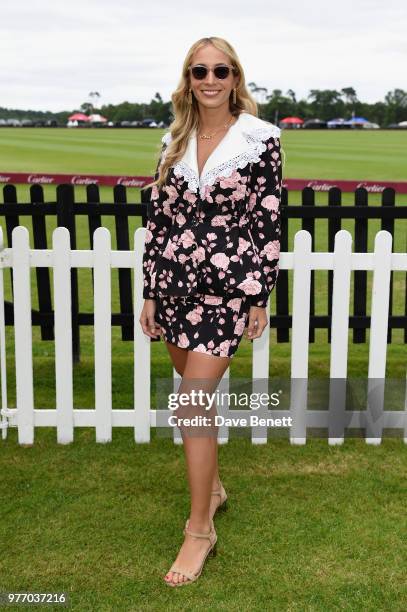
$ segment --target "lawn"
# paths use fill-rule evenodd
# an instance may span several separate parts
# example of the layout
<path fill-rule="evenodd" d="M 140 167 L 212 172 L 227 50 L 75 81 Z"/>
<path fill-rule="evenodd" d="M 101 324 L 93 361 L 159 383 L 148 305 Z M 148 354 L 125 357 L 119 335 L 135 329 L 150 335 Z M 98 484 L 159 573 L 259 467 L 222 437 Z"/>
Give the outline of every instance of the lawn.
<path fill-rule="evenodd" d="M 0 445 L 2 472 L 0 590 L 69 592 L 72 610 L 240 610 L 261 610 L 301 612 L 405 610 L 407 598 L 404 567 L 407 449 L 400 439 L 384 439 L 379 447 L 368 446 L 361 439 L 347 439 L 342 447 L 329 447 L 327 440 L 309 439 L 306 446 L 292 447 L 286 439 L 271 439 L 267 445 L 256 445 L 231 431 L 231 441 L 219 449 L 222 479 L 229 496 L 229 509 L 214 520 L 219 539 L 218 556 L 208 562 L 198 583 L 183 589 L 170 589 L 160 580 L 173 561 L 182 541 L 182 530 L 189 510 L 183 448 L 153 431 L 150 445 L 135 445 L 131 429 L 114 429 L 112 444 L 94 444 L 95 432 L 87 428 L 76 429 L 72 446 L 57 446 L 53 428 L 36 428 L 34 447 L 20 448 L 13 427 Z M 0 172 L 13 171 L 152 175 L 162 130 L 100 130 L 0 129 Z M 286 131 L 281 138 L 286 155 L 286 177 L 404 180 L 407 163 L 406 133 L 386 131 L 340 132 Z M 119 328 L 112 328 L 113 408 L 130 408 L 133 404 L 133 343 L 121 341 Z M 38 328 L 33 329 L 35 407 L 55 408 L 54 343 L 41 341 Z M 74 365 L 74 404 L 77 409 L 94 407 L 94 373 L 93 328 L 81 328 L 81 362 Z M 310 379 L 329 377 L 330 347 L 325 330 L 316 330 L 316 342 L 310 345 Z M 401 331 L 396 331 L 388 348 L 387 377 L 404 378 L 406 373 L 406 353 Z M 273 329 L 270 344 L 270 378 L 290 376 L 290 343 L 277 344 Z M 367 377 L 368 343 L 353 345 L 349 334 L 349 377 Z M 172 370 L 163 341 L 152 343 L 152 390 L 158 377 L 171 377 Z M 231 377 L 250 377 L 252 344 L 244 338 L 231 366 Z M 15 407 L 14 330 L 6 329 L 9 407 Z M 80 308 L 84 313 L 92 310 L 91 272 L 79 269 Z M 396 273 L 394 277 L 393 313 L 403 313 L 406 274 Z M 316 273 L 316 314 L 327 312 L 326 272 Z M 406 250 L 406 223 L 397 224 L 394 251 Z M 77 223 L 78 248 L 90 248 L 86 221 Z M 316 250 L 326 250 L 326 221 L 317 223 Z M 112 271 L 112 309 L 118 310 L 117 270 Z M 29 201 L 29 186 L 18 186 L 19 202 Z M 102 201 L 112 202 L 112 188 L 101 188 Z M 379 225 L 373 221 L 369 229 L 369 250 Z M 45 187 L 45 200 L 55 201 L 55 187 Z M 11 299 L 10 272 L 5 273 L 6 299 Z M 130 189 L 128 201 L 139 202 L 138 190 Z M 32 237 L 30 218 L 20 217 L 20 223 L 27 226 Z M 290 227 L 289 249 L 299 223 Z M 113 232 L 114 224 L 105 216 L 101 222 Z M 326 194 L 317 193 L 317 204 L 326 203 Z M 32 270 L 33 306 L 38 306 Z M 290 202 L 299 203 L 299 193 L 292 192 Z M 344 204 L 352 204 L 352 194 L 344 194 Z M 85 190 L 79 186 L 76 199 L 83 199 Z M 49 239 L 56 222 L 49 218 Z M 379 197 L 371 196 L 370 205 L 379 205 Z M 342 226 L 353 233 L 352 221 Z M 407 195 L 396 199 L 405 206 Z M 139 227 L 135 219 L 130 229 Z M 272 314 L 276 306 L 272 295 Z"/>
<path fill-rule="evenodd" d="M 0 536 L 4 546 L 0 562 L 0 590 L 69 592 L 73 610 L 83 611 L 238 610 L 251 610 L 328 612 L 337 610 L 372 612 L 405 610 L 407 594 L 405 575 L 406 491 L 407 452 L 397 440 L 385 440 L 380 447 L 367 446 L 362 440 L 347 441 L 343 447 L 329 447 L 325 440 L 310 440 L 305 447 L 292 447 L 283 439 L 262 446 L 253 446 L 246 438 L 233 439 L 219 450 L 221 476 L 229 496 L 227 511 L 214 517 L 219 540 L 217 557 L 209 560 L 198 583 L 171 592 L 161 579 L 172 563 L 183 540 L 182 530 L 189 511 L 183 449 L 167 439 L 153 437 L 151 444 L 134 446 L 131 430 L 115 430 L 112 444 L 94 444 L 94 431 L 79 429 L 72 446 L 57 446 L 51 429 L 37 430 L 34 448 L 18 448 L 14 429 L 0 446 L 2 473 L 2 493 Z"/>
<path fill-rule="evenodd" d="M 46 129 L 6 129 L 0 130 L 0 171 L 15 171 L 151 175 L 155 166 L 155 157 L 159 149 L 162 130 L 142 129 L 104 130 Z M 393 131 L 310 131 L 288 130 L 282 132 L 282 144 L 286 154 L 284 177 L 403 180 L 407 161 L 406 133 Z M 39 329 L 33 328 L 35 363 L 41 384 L 36 386 L 39 406 L 52 406 L 55 398 L 53 375 L 53 342 L 39 341 Z M 93 406 L 93 390 L 86 384 L 92 374 L 93 362 L 93 329 L 84 326 L 81 330 L 81 364 L 75 367 L 75 403 L 82 407 Z M 315 343 L 310 343 L 310 376 L 329 376 L 329 346 L 326 330 L 317 330 Z M 405 349 L 402 330 L 393 330 L 393 343 L 388 346 L 387 377 L 405 377 Z M 272 329 L 270 347 L 271 354 L 270 376 L 290 376 L 290 344 L 275 342 L 276 331 Z M 366 376 L 368 369 L 368 343 L 353 345 L 351 332 L 349 338 L 349 376 Z M 118 373 L 131 370 L 132 349 L 129 343 L 121 341 L 119 329 L 113 328 L 113 367 Z M 243 376 L 250 375 L 251 343 L 244 338 L 232 365 L 232 375 Z M 91 273 L 87 270 L 79 270 L 80 310 L 91 313 L 93 306 Z M 327 271 L 315 271 L 316 292 L 315 311 L 319 315 L 327 312 Z M 153 343 L 154 373 L 160 376 L 170 376 L 171 372 L 164 342 Z M 393 296 L 393 314 L 403 314 L 405 301 L 405 274 L 397 271 L 394 275 Z M 115 397 L 118 407 L 131 405 L 131 378 L 126 377 L 119 386 L 119 394 Z M 397 223 L 393 250 L 401 252 L 406 248 L 407 222 L 403 220 Z M 79 218 L 77 225 L 77 247 L 87 249 L 90 245 L 86 218 Z M 317 221 L 316 251 L 327 250 L 327 220 Z M 118 273 L 112 270 L 112 312 L 118 311 Z M 380 229 L 378 220 L 369 222 L 369 250 L 373 249 L 375 233 Z M 295 232 L 301 227 L 299 221 L 291 220 L 288 249 L 292 249 Z M 112 231 L 112 246 L 116 249 L 114 223 L 108 216 L 102 216 L 102 223 Z M 29 201 L 29 186 L 21 184 L 18 188 L 19 202 Z M 104 202 L 113 202 L 113 188 L 101 188 L 101 197 Z M 55 200 L 55 187 L 45 186 L 45 201 Z M 140 202 L 139 189 L 128 189 L 130 202 Z M 11 299 L 10 276 L 8 271 L 5 275 L 6 299 Z M 7 339 L 10 357 L 13 350 L 13 332 L 8 328 Z M 19 222 L 29 228 L 32 243 L 31 218 L 21 216 Z M 32 270 L 33 304 L 37 308 L 35 274 Z M 56 220 L 48 218 L 49 245 Z M 85 188 L 76 187 L 77 200 L 85 200 Z M 289 192 L 290 203 L 299 203 L 300 193 Z M 353 234 L 354 222 L 346 219 L 342 226 Z M 370 311 L 370 294 L 372 273 L 368 272 L 368 315 Z M 317 204 L 324 204 L 327 198 L 326 194 L 316 193 Z M 130 227 L 132 233 L 140 225 L 139 218 L 131 220 Z M 371 195 L 369 201 L 371 205 L 379 205 L 379 196 Z M 344 193 L 344 204 L 352 204 L 353 195 Z M 398 204 L 407 204 L 407 195 L 397 197 Z M 271 295 L 271 312 L 275 313 L 275 294 Z M 14 401 L 12 388 L 9 400 Z M 9 374 L 14 370 L 10 361 Z"/>

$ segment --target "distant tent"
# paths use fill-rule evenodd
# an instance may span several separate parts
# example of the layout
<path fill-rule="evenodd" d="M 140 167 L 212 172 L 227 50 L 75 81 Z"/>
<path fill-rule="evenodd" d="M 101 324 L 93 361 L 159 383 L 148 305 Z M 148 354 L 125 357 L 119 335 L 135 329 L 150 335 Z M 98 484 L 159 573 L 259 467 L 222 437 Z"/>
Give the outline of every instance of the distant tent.
<path fill-rule="evenodd" d="M 366 119 L 362 117 L 354 117 L 342 123 L 348 125 L 359 124 L 368 123 L 370 122 Z"/>
<path fill-rule="evenodd" d="M 280 123 L 293 124 L 302 124 L 303 122 L 304 121 L 300 118 L 296 117 L 286 117 L 280 121 Z"/>
<path fill-rule="evenodd" d="M 84 121 L 88 122 L 89 121 L 89 117 L 86 115 L 82 113 L 75 113 L 69 117 L 68 120 L 71 121 Z"/>
<path fill-rule="evenodd" d="M 317 118 L 313 119 L 311 119 L 304 121 L 303 128 L 325 128 L 326 126 L 326 121 L 321 120 Z"/>
<path fill-rule="evenodd" d="M 339 126 L 346 124 L 345 119 L 341 118 L 334 118 L 336 119 L 329 120 L 327 123 L 328 128 Z"/>
<path fill-rule="evenodd" d="M 107 118 L 104 117 L 99 114 L 91 114 L 89 117 L 89 121 L 93 123 L 103 123 L 108 121 Z"/>
<path fill-rule="evenodd" d="M 304 122 L 301 118 L 297 117 L 287 117 L 281 120 L 279 125 L 283 128 L 300 128 Z"/>

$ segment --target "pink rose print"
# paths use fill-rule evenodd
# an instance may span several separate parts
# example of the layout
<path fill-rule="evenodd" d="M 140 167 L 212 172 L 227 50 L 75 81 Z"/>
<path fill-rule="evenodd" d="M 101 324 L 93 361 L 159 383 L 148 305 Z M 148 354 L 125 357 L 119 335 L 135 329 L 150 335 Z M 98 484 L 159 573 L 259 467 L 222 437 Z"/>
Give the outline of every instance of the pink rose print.
<path fill-rule="evenodd" d="M 229 356 L 228 355 L 228 351 L 230 344 L 231 341 L 229 340 L 224 340 L 224 341 L 220 343 L 220 356 L 225 357 Z"/>
<path fill-rule="evenodd" d="M 205 260 L 205 252 L 204 248 L 200 246 L 191 253 L 191 257 L 195 262 L 200 263 Z"/>
<path fill-rule="evenodd" d="M 166 259 L 172 260 L 176 260 L 176 255 L 175 253 L 178 248 L 178 246 L 174 244 L 171 240 L 169 240 L 162 254 Z"/>
<path fill-rule="evenodd" d="M 217 236 L 216 234 L 212 232 L 213 233 L 207 233 L 206 237 L 209 242 L 214 240 L 218 237 Z"/>
<path fill-rule="evenodd" d="M 251 242 L 248 241 L 241 237 L 239 237 L 239 245 L 237 250 L 237 254 L 240 255 L 244 252 L 251 246 Z"/>
<path fill-rule="evenodd" d="M 222 297 L 218 296 L 214 296 L 206 295 L 204 299 L 204 303 L 207 304 L 214 305 L 218 305 L 222 304 Z"/>
<path fill-rule="evenodd" d="M 187 189 L 184 193 L 183 198 L 190 203 L 193 204 L 196 202 L 197 198 L 197 196 L 189 190 Z"/>
<path fill-rule="evenodd" d="M 210 259 L 211 263 L 218 268 L 225 270 L 228 268 L 229 262 L 230 261 L 228 256 L 227 256 L 223 253 L 215 253 Z"/>
<path fill-rule="evenodd" d="M 267 259 L 271 261 L 271 260 L 280 258 L 279 257 L 280 251 L 280 242 L 276 240 L 267 243 L 264 247 L 264 252 L 267 256 Z"/>
<path fill-rule="evenodd" d="M 222 215 L 217 215 L 213 217 L 211 221 L 211 225 L 215 227 L 225 226 L 226 224 L 226 220 L 224 216 Z"/>
<path fill-rule="evenodd" d="M 187 348 L 190 344 L 190 343 L 186 334 L 184 333 L 183 333 L 178 336 L 179 338 L 179 346 L 182 348 Z"/>
<path fill-rule="evenodd" d="M 245 327 L 245 318 L 243 317 L 244 318 L 239 318 L 235 326 L 234 330 L 234 334 L 239 336 L 243 334 Z"/>
<path fill-rule="evenodd" d="M 198 352 L 205 353 L 209 353 L 211 352 L 207 350 L 204 344 L 203 345 L 202 343 L 198 345 L 195 350 Z"/>
<path fill-rule="evenodd" d="M 240 184 L 235 191 L 231 193 L 230 200 L 233 201 L 237 201 L 241 200 L 245 197 L 246 193 L 246 186 L 242 184 Z"/>
<path fill-rule="evenodd" d="M 227 302 L 227 306 L 231 309 L 236 312 L 239 312 L 241 306 L 242 300 L 241 298 L 233 298 Z"/>
<path fill-rule="evenodd" d="M 168 204 L 172 204 L 175 203 L 175 202 L 178 197 L 178 192 L 175 186 L 171 185 L 170 186 L 166 185 L 165 184 L 164 188 L 167 193 L 169 197 L 169 200 L 167 200 Z"/>
<path fill-rule="evenodd" d="M 262 286 L 260 285 L 262 284 L 257 281 L 251 278 L 248 278 L 243 281 L 237 286 L 240 289 L 247 295 L 255 295 L 259 293 L 260 293 Z"/>
<path fill-rule="evenodd" d="M 172 212 L 170 202 L 171 201 L 167 200 L 163 202 L 163 214 L 171 218 L 172 220 Z"/>
<path fill-rule="evenodd" d="M 215 198 L 215 202 L 218 204 L 222 204 L 224 202 L 228 201 L 228 197 L 227 199 L 224 195 L 221 194 L 218 194 Z"/>
<path fill-rule="evenodd" d="M 178 213 L 176 216 L 176 221 L 179 226 L 183 226 L 186 222 L 186 218 L 185 217 L 182 213 Z"/>
<path fill-rule="evenodd" d="M 187 248 L 191 246 L 195 243 L 195 238 L 194 233 L 190 230 L 188 229 L 184 231 L 180 237 L 180 241 L 182 244 L 182 248 Z"/>
<path fill-rule="evenodd" d="M 145 235 L 145 243 L 150 243 L 153 238 L 153 236 L 152 232 L 148 229 L 147 228 Z"/>
<path fill-rule="evenodd" d="M 235 188 L 237 183 L 240 181 L 241 177 L 240 173 L 234 170 L 230 177 L 221 178 L 219 185 L 222 189 L 231 188 Z"/>
<path fill-rule="evenodd" d="M 202 315 L 201 317 L 202 308 L 197 307 L 191 311 L 186 315 L 186 319 L 193 325 L 197 325 L 198 323 L 202 321 Z"/>
<path fill-rule="evenodd" d="M 202 199 L 203 199 L 210 203 L 213 203 L 213 199 L 211 195 L 210 196 L 211 192 L 216 188 L 213 186 L 209 185 L 205 185 L 203 189 L 202 195 Z"/>
<path fill-rule="evenodd" d="M 261 206 L 276 213 L 279 209 L 279 200 L 276 196 L 272 195 L 269 195 L 264 198 L 261 202 Z"/>

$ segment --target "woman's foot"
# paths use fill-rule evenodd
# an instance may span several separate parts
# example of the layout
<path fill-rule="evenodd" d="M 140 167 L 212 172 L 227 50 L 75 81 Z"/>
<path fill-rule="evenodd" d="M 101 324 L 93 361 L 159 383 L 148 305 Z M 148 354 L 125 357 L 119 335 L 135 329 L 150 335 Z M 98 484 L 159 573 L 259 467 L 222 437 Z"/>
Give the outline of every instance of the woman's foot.
<path fill-rule="evenodd" d="M 203 560 L 211 545 L 209 539 L 197 538 L 185 532 L 185 538 L 174 564 L 182 568 L 186 568 L 193 573 L 198 573 L 202 564 Z M 169 571 L 163 579 L 167 582 L 177 584 L 181 582 L 188 582 L 189 580 L 186 576 L 179 572 Z M 210 533 L 211 529 L 211 523 L 204 525 L 191 523 L 189 520 L 189 530 L 201 533 Z"/>
<path fill-rule="evenodd" d="M 212 520 L 216 512 L 220 505 L 221 505 L 227 500 L 226 493 L 220 480 L 218 480 L 212 483 L 212 492 L 210 501 L 209 514 L 209 519 Z M 213 491 L 218 491 L 222 494 L 214 494 Z"/>

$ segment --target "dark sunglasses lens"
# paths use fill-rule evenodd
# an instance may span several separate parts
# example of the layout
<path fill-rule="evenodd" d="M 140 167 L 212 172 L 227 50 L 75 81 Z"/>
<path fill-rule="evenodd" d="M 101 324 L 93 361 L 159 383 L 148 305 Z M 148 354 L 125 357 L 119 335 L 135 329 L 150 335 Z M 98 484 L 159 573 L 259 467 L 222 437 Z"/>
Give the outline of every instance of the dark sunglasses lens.
<path fill-rule="evenodd" d="M 203 66 L 194 66 L 196 67 L 192 67 L 191 71 L 193 75 L 194 79 L 201 80 L 205 78 L 207 74 L 207 68 Z"/>
<path fill-rule="evenodd" d="M 230 70 L 228 66 L 218 66 L 214 68 L 214 73 L 217 79 L 225 79 L 228 77 Z"/>

